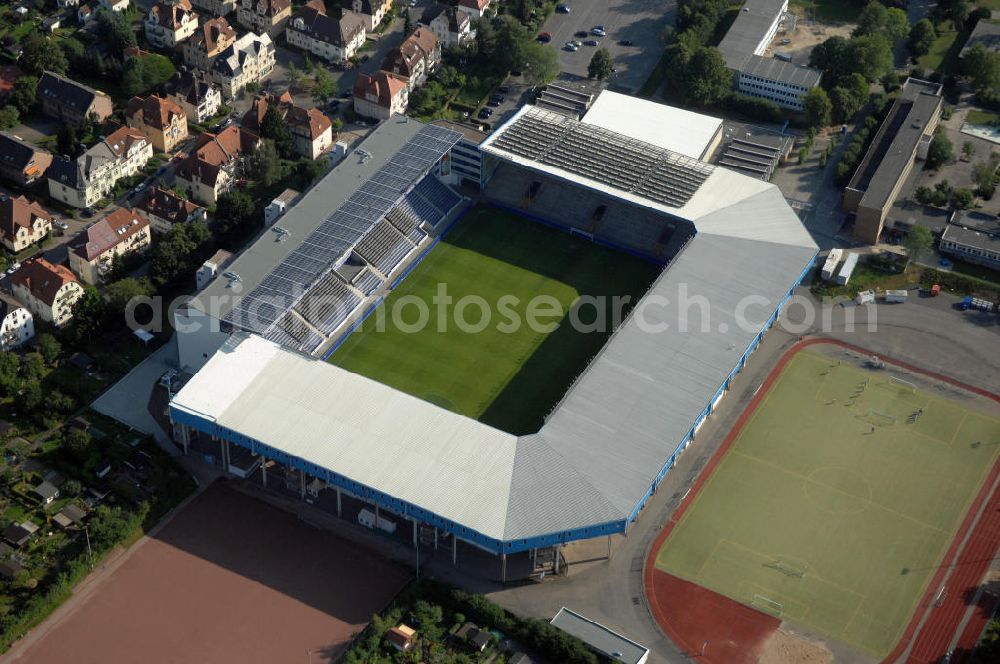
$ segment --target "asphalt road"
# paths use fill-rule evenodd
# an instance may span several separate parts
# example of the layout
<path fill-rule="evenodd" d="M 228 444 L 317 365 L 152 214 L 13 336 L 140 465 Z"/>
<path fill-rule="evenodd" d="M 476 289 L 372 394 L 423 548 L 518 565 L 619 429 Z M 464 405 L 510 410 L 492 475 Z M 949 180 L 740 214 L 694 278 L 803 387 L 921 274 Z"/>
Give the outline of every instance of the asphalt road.
<path fill-rule="evenodd" d="M 587 77 L 587 68 L 594 52 L 599 47 L 583 46 L 575 53 L 564 49 L 566 41 L 596 39 L 600 41 L 600 46 L 608 49 L 617 70 L 608 83 L 611 88 L 629 92 L 637 91 L 653 71 L 663 51 L 661 36 L 663 29 L 673 21 L 676 3 L 672 1 L 650 0 L 567 0 L 571 10 L 569 14 L 555 13 L 546 21 L 542 29 L 552 34 L 551 47 L 558 49 L 562 80 L 572 80 Z M 588 31 L 602 24 L 608 35 L 604 37 L 573 37 L 577 31 Z M 634 45 L 628 47 L 619 45 L 620 40 L 630 40 Z"/>

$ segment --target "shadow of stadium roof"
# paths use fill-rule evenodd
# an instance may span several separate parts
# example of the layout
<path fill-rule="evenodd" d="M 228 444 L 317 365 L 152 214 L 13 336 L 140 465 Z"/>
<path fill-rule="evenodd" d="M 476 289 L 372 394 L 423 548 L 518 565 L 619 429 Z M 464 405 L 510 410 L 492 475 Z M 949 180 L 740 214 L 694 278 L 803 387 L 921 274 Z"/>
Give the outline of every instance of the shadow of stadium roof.
<path fill-rule="evenodd" d="M 573 172 L 537 153 L 538 160 L 503 148 L 516 142 L 501 140 L 526 117 L 545 120 L 540 109 L 522 109 L 482 145 L 487 154 L 591 188 L 693 224 L 696 233 L 569 390 L 537 433 L 519 438 L 363 377 L 251 335 L 235 335 L 178 394 L 170 406 L 175 420 L 207 432 L 279 450 L 318 468 L 366 488 L 370 495 L 400 512 L 424 519 L 429 514 L 444 520 L 448 530 L 498 552 L 520 551 L 548 540 L 568 541 L 626 529 L 669 461 L 691 434 L 727 380 L 813 262 L 817 247 L 776 186 L 724 169 L 678 159 L 634 138 L 603 130 L 599 139 L 627 146 L 623 154 L 645 151 L 660 163 L 688 166 L 703 180 L 677 207 L 593 177 L 594 168 Z M 661 304 L 703 299 L 711 323 L 703 329 L 700 317 L 686 331 L 683 311 Z M 550 121 L 568 136 L 577 130 L 560 117 Z M 652 333 L 642 322 L 666 327 Z M 639 182 L 653 169 L 647 162 Z"/>

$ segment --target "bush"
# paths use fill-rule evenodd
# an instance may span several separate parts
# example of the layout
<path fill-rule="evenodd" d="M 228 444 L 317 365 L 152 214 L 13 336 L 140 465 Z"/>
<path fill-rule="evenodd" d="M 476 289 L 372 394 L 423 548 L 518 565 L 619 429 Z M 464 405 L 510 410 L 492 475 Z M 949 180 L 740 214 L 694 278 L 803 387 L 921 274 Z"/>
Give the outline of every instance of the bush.
<path fill-rule="evenodd" d="M 724 97 L 719 104 L 722 109 L 731 111 L 761 122 L 780 123 L 784 121 L 784 117 L 780 108 L 772 101 L 765 99 L 751 97 L 733 92 Z"/>

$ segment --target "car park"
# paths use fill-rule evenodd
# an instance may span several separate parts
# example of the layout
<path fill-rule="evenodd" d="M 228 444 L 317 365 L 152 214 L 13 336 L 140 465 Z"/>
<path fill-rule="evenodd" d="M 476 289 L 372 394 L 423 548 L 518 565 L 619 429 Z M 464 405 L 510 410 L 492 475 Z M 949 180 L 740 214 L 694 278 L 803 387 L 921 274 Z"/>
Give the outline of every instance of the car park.
<path fill-rule="evenodd" d="M 561 3 L 556 6 L 556 12 L 566 14 L 570 13 L 571 9 L 566 3 Z"/>
<path fill-rule="evenodd" d="M 552 34 L 549 32 L 542 32 L 538 34 L 537 39 L 539 42 L 546 43 L 550 42 L 552 38 Z"/>
<path fill-rule="evenodd" d="M 625 39 L 618 41 L 619 46 L 627 46 L 625 47 L 633 46 L 634 44 L 631 40 Z"/>
<path fill-rule="evenodd" d="M 594 39 L 589 39 L 585 41 L 584 40 L 584 45 L 595 47 L 599 45 L 599 41 Z"/>
<path fill-rule="evenodd" d="M 585 30 L 581 30 L 574 33 L 574 36 L 578 38 L 583 38 L 588 37 L 590 33 Z"/>
<path fill-rule="evenodd" d="M 602 36 L 600 37 L 606 36 L 606 32 L 603 25 L 598 25 L 591 29 L 591 34 L 597 36 Z"/>
<path fill-rule="evenodd" d="M 578 46 L 572 42 L 567 42 L 564 46 L 565 50 L 573 52 L 580 50 Z"/>

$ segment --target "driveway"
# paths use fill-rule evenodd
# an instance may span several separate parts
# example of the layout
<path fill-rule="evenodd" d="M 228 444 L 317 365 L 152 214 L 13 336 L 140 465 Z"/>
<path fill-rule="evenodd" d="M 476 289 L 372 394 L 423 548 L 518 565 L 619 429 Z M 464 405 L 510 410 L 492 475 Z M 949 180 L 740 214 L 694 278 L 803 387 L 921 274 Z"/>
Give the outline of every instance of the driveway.
<path fill-rule="evenodd" d="M 553 34 L 550 46 L 558 50 L 562 80 L 572 80 L 587 77 L 587 69 L 596 47 L 582 46 L 578 52 L 569 52 L 562 47 L 567 41 L 595 39 L 600 41 L 600 46 L 608 49 L 617 70 L 609 82 L 609 87 L 626 92 L 635 92 L 643 85 L 655 67 L 663 51 L 661 36 L 664 28 L 673 22 L 676 2 L 655 0 L 609 0 L 605 2 L 568 2 L 571 10 L 570 14 L 555 13 L 547 20 L 541 30 Z M 573 37 L 577 31 L 588 31 L 601 24 L 608 34 L 603 37 L 589 36 L 585 38 Z M 621 39 L 633 42 L 632 46 L 619 46 Z"/>

